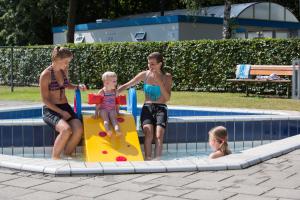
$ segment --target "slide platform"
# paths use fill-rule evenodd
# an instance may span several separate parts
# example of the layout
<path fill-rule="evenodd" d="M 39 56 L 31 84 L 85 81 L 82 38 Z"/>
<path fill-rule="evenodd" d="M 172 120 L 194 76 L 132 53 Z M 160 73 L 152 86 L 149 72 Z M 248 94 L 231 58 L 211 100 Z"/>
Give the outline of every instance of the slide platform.
<path fill-rule="evenodd" d="M 128 161 L 143 161 L 143 155 L 141 150 L 137 132 L 136 130 L 135 121 L 131 114 L 125 114 L 121 113 L 123 114 L 118 115 L 118 121 L 122 135 L 122 136 L 117 137 L 114 131 L 110 138 L 105 131 L 105 130 L 102 118 L 95 119 L 90 115 L 83 115 L 84 130 L 85 154 L 85 158 L 87 162 L 105 162 Z"/>

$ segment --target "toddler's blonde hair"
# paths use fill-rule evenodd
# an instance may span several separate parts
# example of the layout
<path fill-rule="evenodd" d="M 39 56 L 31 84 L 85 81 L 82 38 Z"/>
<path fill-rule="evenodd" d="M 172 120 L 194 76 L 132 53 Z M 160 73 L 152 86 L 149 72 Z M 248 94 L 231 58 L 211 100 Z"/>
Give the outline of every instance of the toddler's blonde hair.
<path fill-rule="evenodd" d="M 226 128 L 222 126 L 218 126 L 213 128 L 209 131 L 209 135 L 210 139 L 215 139 L 220 145 L 221 143 L 219 150 L 225 155 L 231 154 L 231 152 L 228 145 L 228 133 Z"/>
<path fill-rule="evenodd" d="M 103 73 L 102 77 L 102 81 L 105 81 L 109 78 L 113 77 L 117 77 L 117 74 L 114 72 L 108 71 L 104 73 Z"/>

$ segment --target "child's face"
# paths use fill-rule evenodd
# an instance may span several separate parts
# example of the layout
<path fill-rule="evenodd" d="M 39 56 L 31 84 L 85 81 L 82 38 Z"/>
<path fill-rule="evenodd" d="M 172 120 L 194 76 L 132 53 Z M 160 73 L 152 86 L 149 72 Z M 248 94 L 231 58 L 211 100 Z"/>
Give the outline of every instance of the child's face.
<path fill-rule="evenodd" d="M 210 136 L 209 139 L 209 144 L 213 151 L 217 151 L 215 150 L 219 149 L 220 144 L 218 143 L 214 137 Z"/>
<path fill-rule="evenodd" d="M 105 87 L 107 87 L 109 89 L 115 89 L 117 85 L 117 77 L 108 77 L 106 81 L 105 82 Z"/>

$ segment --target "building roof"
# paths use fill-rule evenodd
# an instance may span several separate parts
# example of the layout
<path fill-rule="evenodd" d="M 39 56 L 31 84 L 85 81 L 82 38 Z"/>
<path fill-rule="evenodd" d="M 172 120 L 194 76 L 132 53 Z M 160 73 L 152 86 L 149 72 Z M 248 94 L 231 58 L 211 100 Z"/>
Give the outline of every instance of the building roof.
<path fill-rule="evenodd" d="M 284 7 L 279 4 L 270 2 L 251 2 L 253 3 L 232 4 L 231 9 L 231 18 L 255 19 L 264 20 L 278 21 L 295 22 L 299 22 L 295 15 L 291 11 Z M 164 13 L 165 16 L 182 15 L 204 16 L 213 17 L 224 18 L 224 5 L 217 6 L 205 7 L 198 10 L 189 10 L 185 9 L 166 11 Z M 152 12 L 148 13 L 133 15 L 122 17 L 119 19 L 131 19 L 145 17 L 155 17 L 160 16 L 160 12 Z"/>
<path fill-rule="evenodd" d="M 198 11 L 193 11 L 185 9 L 168 11 L 165 12 L 165 16 L 160 16 L 160 12 L 156 12 L 133 15 L 123 17 L 110 21 L 104 21 L 101 23 L 89 23 L 76 25 L 76 31 L 84 31 L 96 29 L 101 29 L 123 27 L 148 25 L 157 24 L 180 23 L 178 22 L 189 23 L 198 23 L 219 24 L 223 24 L 223 19 L 224 5 L 220 6 L 215 6 L 203 8 Z M 255 26 L 279 28 L 300 29 L 300 23 L 293 13 L 286 8 L 278 4 L 269 2 L 252 2 L 254 3 L 233 4 L 231 10 L 231 18 L 235 18 L 237 23 L 241 25 Z M 65 32 L 68 26 L 52 27 L 53 33 Z"/>

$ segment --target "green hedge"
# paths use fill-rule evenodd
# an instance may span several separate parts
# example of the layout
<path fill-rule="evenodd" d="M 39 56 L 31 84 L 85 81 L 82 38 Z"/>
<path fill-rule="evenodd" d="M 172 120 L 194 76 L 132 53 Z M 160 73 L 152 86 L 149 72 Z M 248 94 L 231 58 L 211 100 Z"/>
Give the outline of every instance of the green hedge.
<path fill-rule="evenodd" d="M 256 39 L 254 40 L 210 40 L 188 41 L 164 42 L 140 42 L 102 43 L 71 45 L 67 45 L 74 53 L 74 59 L 70 67 L 70 77 L 73 82 L 81 82 L 86 84 L 93 88 L 101 87 L 101 77 L 102 73 L 108 70 L 115 71 L 118 75 L 120 84 L 124 83 L 129 80 L 142 70 L 147 69 L 147 55 L 155 50 L 163 53 L 167 67 L 166 71 L 172 72 L 174 82 L 172 90 L 195 91 L 225 91 L 230 85 L 226 79 L 235 77 L 235 69 L 237 64 L 247 63 L 248 64 L 265 64 L 290 65 L 293 59 L 300 57 L 300 39 Z M 50 57 L 52 46 L 40 46 L 38 47 L 14 47 L 13 57 L 14 81 L 15 85 L 28 85 L 37 83 L 39 73 L 50 64 Z M 0 48 L 0 83 L 5 84 L 9 84 L 11 60 L 11 48 Z"/>

